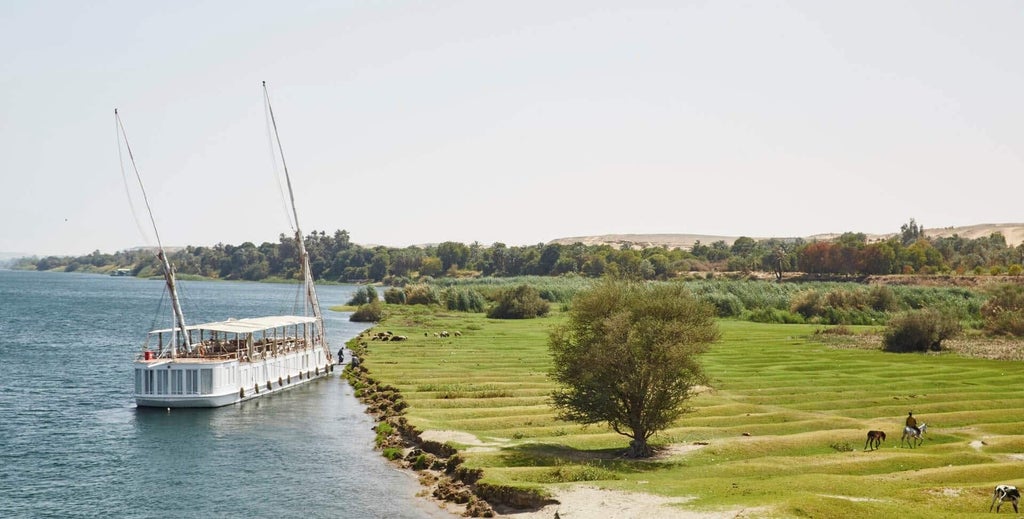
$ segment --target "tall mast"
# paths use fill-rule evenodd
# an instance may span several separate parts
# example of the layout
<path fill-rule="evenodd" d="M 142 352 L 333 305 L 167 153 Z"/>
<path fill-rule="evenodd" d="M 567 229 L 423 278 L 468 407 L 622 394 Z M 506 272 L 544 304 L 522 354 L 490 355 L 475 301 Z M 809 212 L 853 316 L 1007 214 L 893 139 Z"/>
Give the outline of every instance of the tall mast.
<path fill-rule="evenodd" d="M 161 262 L 164 278 L 170 294 L 176 325 L 184 339 L 186 351 L 191 352 L 192 346 L 181 307 L 179 298 L 177 293 L 174 273 L 163 247 L 147 195 L 139 173 L 129 144 L 124 126 L 119 116 L 117 109 L 114 110 L 117 127 L 124 143 L 144 200 L 157 243 L 158 247 L 157 257 Z M 171 349 L 172 358 L 177 356 L 177 343 Z"/>
<path fill-rule="evenodd" d="M 304 244 L 304 236 L 300 228 L 291 180 L 286 163 L 283 150 L 265 81 L 262 82 L 265 101 L 273 129 L 285 177 L 293 219 L 295 223 L 296 239 L 298 245 L 307 301 L 312 308 L 315 324 L 314 334 L 322 336 L 323 346 L 329 361 L 332 357 L 327 341 L 321 311 L 312 276 L 308 252 Z"/>

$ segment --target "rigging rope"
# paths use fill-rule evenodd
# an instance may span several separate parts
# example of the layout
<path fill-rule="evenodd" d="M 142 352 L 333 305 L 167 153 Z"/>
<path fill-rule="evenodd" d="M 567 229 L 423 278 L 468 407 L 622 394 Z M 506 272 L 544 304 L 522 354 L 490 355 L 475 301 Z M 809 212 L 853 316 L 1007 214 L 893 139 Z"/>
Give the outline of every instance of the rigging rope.
<path fill-rule="evenodd" d="M 281 172 L 277 167 L 278 158 L 273 145 L 273 138 L 272 117 L 270 110 L 269 99 L 264 103 L 268 150 L 276 183 L 279 191 L 281 205 L 282 209 L 286 216 L 286 220 L 293 234 L 295 234 L 297 223 L 293 221 L 292 215 L 289 210 L 287 201 L 285 195 Z M 266 90 L 263 95 L 267 96 Z M 283 155 L 281 159 L 283 162 Z"/>
<path fill-rule="evenodd" d="M 163 249 L 159 234 L 147 195 L 135 162 L 135 160 L 127 138 L 126 131 L 118 113 L 117 109 L 114 110 L 115 118 L 122 137 L 137 180 L 153 227 L 158 247 L 162 250 Z"/>
<path fill-rule="evenodd" d="M 134 222 L 143 240 L 147 245 L 151 245 L 150 237 L 145 231 L 137 216 L 137 212 L 134 205 L 127 174 L 124 167 L 121 143 L 121 133 L 123 130 L 123 125 L 119 118 L 115 108 L 115 134 L 117 145 L 119 160 L 119 164 L 126 193 Z M 128 145 L 126 139 L 124 144 Z"/>

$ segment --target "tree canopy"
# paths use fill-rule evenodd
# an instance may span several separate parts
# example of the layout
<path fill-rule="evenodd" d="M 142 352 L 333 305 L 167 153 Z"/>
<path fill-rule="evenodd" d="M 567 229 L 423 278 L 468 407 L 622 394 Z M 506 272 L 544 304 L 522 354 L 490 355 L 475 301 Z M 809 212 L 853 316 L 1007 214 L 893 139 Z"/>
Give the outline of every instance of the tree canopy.
<path fill-rule="evenodd" d="M 555 329 L 548 338 L 553 360 L 552 378 L 562 386 L 552 394 L 553 403 L 562 418 L 586 424 L 607 423 L 614 431 L 631 439 L 628 455 L 632 457 L 649 457 L 653 452 L 647 442 L 653 434 L 667 427 L 689 410 L 683 405 L 691 397 L 696 386 L 706 381 L 697 356 L 719 337 L 712 307 L 698 300 L 681 284 L 650 284 L 608 280 L 581 294 L 573 300 L 567 323 Z"/>

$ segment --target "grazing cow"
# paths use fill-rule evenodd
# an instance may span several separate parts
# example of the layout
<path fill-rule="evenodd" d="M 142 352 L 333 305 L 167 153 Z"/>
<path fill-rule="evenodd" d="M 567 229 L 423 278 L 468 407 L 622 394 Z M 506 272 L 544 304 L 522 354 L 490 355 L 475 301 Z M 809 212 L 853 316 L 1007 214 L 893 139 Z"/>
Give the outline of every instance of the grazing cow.
<path fill-rule="evenodd" d="M 999 485 L 995 487 L 993 500 L 989 511 L 991 512 L 994 505 L 997 514 L 1003 502 L 1008 501 L 1012 503 L 1015 513 L 1018 513 L 1018 504 L 1020 500 L 1020 492 L 1015 486 L 1007 485 Z M 998 500 L 998 506 L 996 503 Z"/>
<path fill-rule="evenodd" d="M 923 441 L 923 435 L 927 429 L 927 423 L 922 423 L 916 431 L 913 427 L 907 426 L 905 427 L 901 438 L 901 448 L 905 440 L 911 448 L 913 448 L 920 445 Z"/>
<path fill-rule="evenodd" d="M 455 331 L 454 334 L 455 337 L 460 337 L 462 335 L 461 331 Z"/>
<path fill-rule="evenodd" d="M 868 451 L 868 446 L 871 445 L 873 450 L 878 449 L 882 441 L 886 440 L 886 435 L 884 431 L 872 430 L 867 432 L 867 440 L 864 449 Z"/>

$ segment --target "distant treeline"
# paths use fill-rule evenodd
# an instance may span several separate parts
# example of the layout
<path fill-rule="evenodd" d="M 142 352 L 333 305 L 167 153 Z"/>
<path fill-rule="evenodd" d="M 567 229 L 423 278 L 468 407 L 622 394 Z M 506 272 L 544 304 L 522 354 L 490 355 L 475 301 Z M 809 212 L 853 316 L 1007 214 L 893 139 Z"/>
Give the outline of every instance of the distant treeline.
<path fill-rule="evenodd" d="M 958 273 L 1020 275 L 1024 258 L 1024 245 L 1009 248 L 1003 235 L 995 233 L 985 238 L 969 239 L 957 236 L 929 239 L 922 228 L 912 220 L 893 238 L 869 243 L 864 233 L 846 233 L 834 240 L 822 241 L 738 238 L 731 246 L 722 240 L 707 244 L 696 242 L 691 250 L 650 247 L 639 249 L 627 246 L 542 244 L 523 246 L 467 244 L 452 242 L 420 247 L 364 247 L 351 242 L 348 232 L 340 230 L 331 235 L 315 231 L 305 238 L 314 277 L 321 281 L 348 282 L 383 282 L 398 285 L 420 278 L 483 276 L 492 277 L 576 275 L 595 278 L 607 275 L 631 279 L 663 280 L 696 273 L 719 271 L 768 272 L 781 277 L 786 272 L 840 275 L 926 274 Z M 186 247 L 169 254 L 178 274 L 224 279 L 247 280 L 296 279 L 299 271 L 295 237 L 282 234 L 276 243 Z M 85 256 L 28 258 L 18 261 L 13 268 L 48 270 L 103 272 L 125 267 L 137 276 L 159 276 L 159 265 L 151 251 L 137 249 L 108 254 L 97 251 Z"/>

